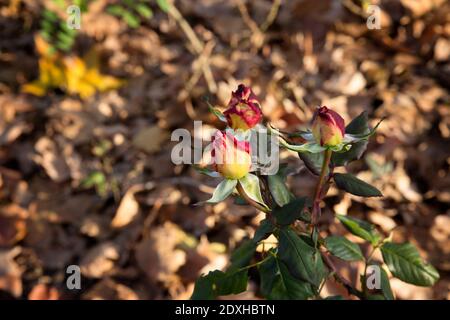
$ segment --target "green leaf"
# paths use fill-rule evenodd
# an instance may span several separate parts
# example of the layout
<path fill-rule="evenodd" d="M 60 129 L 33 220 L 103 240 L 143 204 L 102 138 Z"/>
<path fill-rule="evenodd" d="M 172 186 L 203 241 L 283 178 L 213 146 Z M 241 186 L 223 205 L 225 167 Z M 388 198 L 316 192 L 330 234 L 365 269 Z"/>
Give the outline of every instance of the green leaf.
<path fill-rule="evenodd" d="M 126 11 L 122 6 L 118 5 L 112 5 L 107 7 L 107 12 L 115 16 L 119 16 L 120 17 L 124 15 L 122 14 Z"/>
<path fill-rule="evenodd" d="M 280 145 L 292 151 L 298 152 L 315 153 L 319 153 L 327 149 L 325 147 L 321 146 L 314 141 L 309 141 L 300 145 L 294 145 L 287 142 L 280 134 L 279 130 L 269 125 L 267 128 L 272 136 L 273 135 L 274 135 L 279 137 L 279 141 Z"/>
<path fill-rule="evenodd" d="M 63 43 L 68 43 L 72 44 L 74 41 L 74 37 L 65 33 L 61 31 L 57 33 L 56 38 L 59 40 Z"/>
<path fill-rule="evenodd" d="M 227 123 L 227 119 L 226 118 L 223 114 L 222 112 L 221 112 L 216 108 L 208 101 L 208 97 L 205 97 L 205 101 L 208 106 L 209 111 L 214 115 L 221 121 Z"/>
<path fill-rule="evenodd" d="M 138 17 L 128 11 L 123 11 L 122 16 L 122 17 L 124 20 L 131 28 L 135 28 L 139 27 L 140 23 L 140 21 Z"/>
<path fill-rule="evenodd" d="M 339 215 L 335 215 L 338 219 L 345 227 L 348 231 L 357 236 L 367 241 L 371 242 L 372 245 L 376 245 L 379 241 L 381 237 L 377 231 L 376 232 L 375 226 L 365 221 L 347 216 Z"/>
<path fill-rule="evenodd" d="M 201 167 L 194 165 L 194 169 L 200 173 L 211 177 L 217 178 L 221 176 L 218 172 L 211 170 L 207 168 Z"/>
<path fill-rule="evenodd" d="M 217 203 L 224 200 L 225 199 L 232 193 L 237 184 L 237 180 L 225 179 L 216 187 L 216 188 L 213 193 L 213 195 L 210 199 L 205 202 L 210 203 Z"/>
<path fill-rule="evenodd" d="M 328 250 L 335 256 L 343 260 L 349 261 L 353 261 L 364 260 L 364 257 L 358 245 L 348 240 L 347 238 L 339 236 L 330 236 L 325 239 L 325 245 Z"/>
<path fill-rule="evenodd" d="M 140 3 L 135 6 L 136 11 L 143 17 L 146 18 L 151 18 L 153 15 L 153 13 L 151 9 L 146 5 L 142 3 Z"/>
<path fill-rule="evenodd" d="M 77 33 L 77 29 L 71 29 L 67 23 L 61 22 L 59 25 L 59 29 L 60 27 L 61 31 L 68 35 L 73 36 Z"/>
<path fill-rule="evenodd" d="M 203 276 L 201 277 L 196 280 L 194 289 L 193 293 L 191 297 L 192 300 L 212 300 L 214 299 L 218 296 L 214 287 L 215 285 L 214 281 L 215 273 L 221 271 L 214 271 L 207 274 L 209 275 Z"/>
<path fill-rule="evenodd" d="M 196 282 L 193 294 L 191 297 L 192 300 L 210 300 L 222 295 L 237 294 L 246 290 L 248 278 L 247 270 L 228 272 L 225 273 L 216 269 L 215 271 L 210 272 L 205 276 L 200 277 Z"/>
<path fill-rule="evenodd" d="M 253 239 L 254 242 L 257 243 L 262 240 L 266 238 L 274 231 L 274 227 L 275 227 L 272 222 L 268 219 L 265 219 L 261 221 L 259 226 L 255 232 Z"/>
<path fill-rule="evenodd" d="M 382 245 L 381 250 L 385 263 L 394 276 L 405 282 L 420 286 L 431 286 L 435 284 L 439 278 L 439 275 L 436 269 L 431 265 L 422 260 L 418 251 L 415 246 L 410 243 L 399 244 L 388 242 Z"/>
<path fill-rule="evenodd" d="M 135 3 L 133 3 L 137 0 L 122 0 L 125 4 L 126 5 L 129 7 L 134 7 Z"/>
<path fill-rule="evenodd" d="M 299 152 L 298 154 L 301 159 L 305 164 L 306 167 L 314 174 L 318 176 L 320 175 L 321 169 L 323 162 L 323 153 L 317 153 Z"/>
<path fill-rule="evenodd" d="M 293 277 L 284 263 L 272 255 L 269 259 L 265 261 L 258 267 L 261 279 L 261 292 L 266 299 L 277 300 L 304 300 L 314 296 L 314 292 L 310 284 Z"/>
<path fill-rule="evenodd" d="M 75 0 L 74 3 L 76 5 L 79 7 L 80 7 L 80 11 L 82 12 L 86 12 L 88 7 L 88 2 L 91 0 Z"/>
<path fill-rule="evenodd" d="M 380 266 L 381 276 L 381 290 L 386 300 L 394 300 L 395 298 L 392 292 L 388 275 L 386 271 L 381 267 Z"/>
<path fill-rule="evenodd" d="M 56 5 L 62 9 L 64 9 L 65 5 L 65 0 L 53 0 L 53 1 Z"/>
<path fill-rule="evenodd" d="M 86 178 L 81 181 L 80 186 L 83 188 L 90 188 L 95 187 L 95 188 L 97 192 L 101 197 L 106 196 L 107 192 L 107 179 L 103 172 L 99 171 L 95 171 L 91 173 L 90 173 Z"/>
<path fill-rule="evenodd" d="M 293 196 L 286 186 L 284 177 L 280 174 L 278 173 L 274 175 L 270 175 L 267 177 L 268 181 L 268 186 L 273 198 L 277 204 L 281 207 L 289 203 Z"/>
<path fill-rule="evenodd" d="M 238 180 L 244 190 L 245 193 L 248 197 L 264 206 L 264 207 L 268 208 L 265 204 L 262 197 L 260 189 L 259 179 L 258 177 L 254 175 L 249 173 L 244 177 Z"/>
<path fill-rule="evenodd" d="M 59 20 L 59 19 L 58 15 L 54 12 L 50 10 L 46 9 L 43 11 L 43 15 L 44 19 L 55 22 Z"/>
<path fill-rule="evenodd" d="M 226 272 L 224 276 L 219 278 L 216 283 L 217 289 L 217 294 L 220 296 L 240 293 L 246 291 L 247 287 L 248 277 L 248 269 L 240 271 Z"/>
<path fill-rule="evenodd" d="M 168 4 L 167 0 L 156 0 L 157 3 L 160 8 L 163 12 L 168 12 L 169 10 L 169 2 Z"/>
<path fill-rule="evenodd" d="M 278 256 L 286 265 L 293 276 L 297 278 L 308 282 L 317 288 L 318 288 L 326 273 L 326 270 L 319 251 L 315 248 L 309 245 L 303 240 L 290 228 L 284 228 L 280 230 L 279 239 Z"/>
<path fill-rule="evenodd" d="M 55 22 L 48 20 L 43 20 L 41 24 L 41 29 L 47 33 L 53 33 L 55 31 L 54 24 Z"/>
<path fill-rule="evenodd" d="M 318 153 L 322 152 L 327 149 L 326 148 L 322 146 L 321 146 L 315 142 L 309 142 L 299 145 L 294 145 L 287 143 L 284 139 L 280 139 L 280 145 L 290 150 L 295 152 Z"/>
<path fill-rule="evenodd" d="M 294 200 L 290 202 L 282 207 L 278 207 L 274 209 L 272 213 L 276 220 L 278 224 L 283 225 L 289 225 L 299 218 L 304 210 L 307 198 L 306 197 L 302 197 Z"/>
<path fill-rule="evenodd" d="M 333 153 L 331 162 L 335 166 L 345 166 L 348 162 L 359 159 L 367 148 L 368 142 L 367 140 L 353 143 L 349 151 L 341 153 Z M 352 120 L 346 127 L 345 132 L 348 134 L 369 134 L 370 130 L 368 123 L 368 117 L 367 112 L 364 111 L 357 117 Z"/>
<path fill-rule="evenodd" d="M 242 243 L 232 254 L 230 260 L 231 261 L 230 270 L 235 270 L 247 266 L 250 262 L 253 256 L 257 246 L 256 242 L 252 240 L 247 240 Z"/>
<path fill-rule="evenodd" d="M 334 179 L 338 188 L 345 191 L 358 196 L 371 197 L 375 197 L 382 196 L 382 193 L 378 189 L 363 181 L 350 174 L 334 173 Z"/>

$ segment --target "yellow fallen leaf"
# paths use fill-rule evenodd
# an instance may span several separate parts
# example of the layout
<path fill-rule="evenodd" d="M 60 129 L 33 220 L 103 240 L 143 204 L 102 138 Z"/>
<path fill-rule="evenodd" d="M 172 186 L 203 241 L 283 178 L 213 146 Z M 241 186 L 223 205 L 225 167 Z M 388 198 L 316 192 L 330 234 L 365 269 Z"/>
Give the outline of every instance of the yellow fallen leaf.
<path fill-rule="evenodd" d="M 43 96 L 46 94 L 47 90 L 47 86 L 38 80 L 35 80 L 35 81 L 28 83 L 22 86 L 22 92 L 27 93 L 33 94 L 33 95 L 42 97 Z"/>
<path fill-rule="evenodd" d="M 50 47 L 41 36 L 36 36 L 35 41 L 37 50 L 40 56 L 39 61 L 39 78 L 32 82 L 22 86 L 22 91 L 39 96 L 45 95 L 48 90 L 59 88 L 66 91 L 70 94 L 77 94 L 83 99 L 88 98 L 96 93 L 97 91 L 102 92 L 118 88 L 123 85 L 123 81 L 111 76 L 101 74 L 99 70 L 99 61 L 97 53 L 92 49 L 82 58 L 73 55 L 67 56 L 63 56 L 59 53 L 50 53 Z"/>
<path fill-rule="evenodd" d="M 53 88 L 58 86 L 65 81 L 64 77 L 64 71 L 61 65 L 55 61 L 45 58 L 39 60 L 39 68 L 40 76 L 39 81 L 47 88 Z"/>

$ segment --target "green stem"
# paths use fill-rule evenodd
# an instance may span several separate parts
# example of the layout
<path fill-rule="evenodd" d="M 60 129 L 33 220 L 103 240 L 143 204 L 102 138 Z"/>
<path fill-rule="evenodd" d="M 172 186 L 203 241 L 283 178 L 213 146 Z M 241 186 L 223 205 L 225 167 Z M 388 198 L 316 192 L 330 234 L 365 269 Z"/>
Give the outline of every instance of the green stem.
<path fill-rule="evenodd" d="M 321 171 L 318 182 L 315 189 L 313 206 L 312 211 L 312 223 L 314 226 L 317 222 L 319 218 L 321 213 L 320 206 L 320 202 L 322 198 L 322 191 L 325 178 L 331 159 L 332 152 L 333 151 L 328 149 L 324 151 L 324 159 L 322 165 Z"/>
<path fill-rule="evenodd" d="M 263 259 L 257 262 L 252 264 L 238 269 L 238 272 L 241 271 L 255 267 L 256 267 L 268 260 L 270 257 L 271 259 L 271 255 L 266 256 L 264 259 Z"/>
<path fill-rule="evenodd" d="M 364 295 L 367 296 L 368 292 L 367 291 L 367 268 L 370 263 L 375 252 L 378 248 L 380 246 L 376 245 L 375 245 L 372 250 L 371 252 L 365 260 L 364 275 L 363 274 L 364 283 L 362 284 L 363 290 Z"/>

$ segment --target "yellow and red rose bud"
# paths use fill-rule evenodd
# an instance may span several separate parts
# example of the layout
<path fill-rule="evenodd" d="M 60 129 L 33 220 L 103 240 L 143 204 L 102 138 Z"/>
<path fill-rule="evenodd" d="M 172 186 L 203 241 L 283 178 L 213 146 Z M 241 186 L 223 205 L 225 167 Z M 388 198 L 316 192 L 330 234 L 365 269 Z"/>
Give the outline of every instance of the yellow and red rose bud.
<path fill-rule="evenodd" d="M 220 173 L 224 177 L 228 179 L 240 179 L 247 175 L 251 168 L 251 160 L 250 145 L 248 141 L 240 141 L 230 133 L 218 131 L 213 137 L 211 154 L 213 166 L 214 166 L 216 171 Z"/>
<path fill-rule="evenodd" d="M 240 84 L 235 92 L 232 92 L 232 97 L 228 105 L 228 109 L 223 112 L 227 120 L 229 126 L 235 130 L 247 130 L 252 128 L 258 123 L 259 123 L 262 117 L 262 114 L 259 102 L 257 98 L 250 88 L 242 84 Z"/>
<path fill-rule="evenodd" d="M 325 106 L 324 106 L 317 109 L 313 117 L 312 124 L 312 132 L 316 142 L 322 146 L 326 146 L 331 147 L 341 144 L 345 133 L 345 125 L 344 120 L 339 114 L 334 111 L 329 109 Z"/>

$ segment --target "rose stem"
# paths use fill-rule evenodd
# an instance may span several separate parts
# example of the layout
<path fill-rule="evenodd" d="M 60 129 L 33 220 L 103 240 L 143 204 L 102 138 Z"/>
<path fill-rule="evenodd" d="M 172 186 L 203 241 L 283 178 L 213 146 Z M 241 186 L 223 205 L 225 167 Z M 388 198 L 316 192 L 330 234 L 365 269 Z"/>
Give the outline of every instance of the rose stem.
<path fill-rule="evenodd" d="M 322 192 L 323 185 L 325 178 L 326 172 L 329 166 L 330 161 L 331 159 L 332 151 L 328 149 L 327 148 L 324 152 L 324 159 L 322 165 L 321 171 L 318 182 L 315 189 L 313 206 L 312 211 L 312 224 L 314 225 L 316 224 L 321 213 L 320 210 L 320 202 L 322 198 L 321 190 Z"/>

